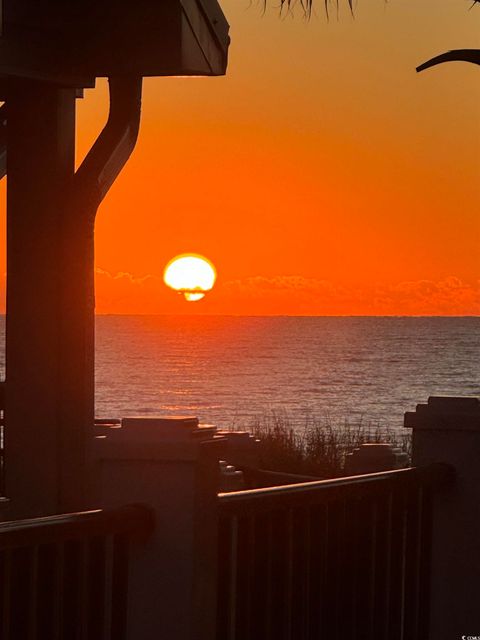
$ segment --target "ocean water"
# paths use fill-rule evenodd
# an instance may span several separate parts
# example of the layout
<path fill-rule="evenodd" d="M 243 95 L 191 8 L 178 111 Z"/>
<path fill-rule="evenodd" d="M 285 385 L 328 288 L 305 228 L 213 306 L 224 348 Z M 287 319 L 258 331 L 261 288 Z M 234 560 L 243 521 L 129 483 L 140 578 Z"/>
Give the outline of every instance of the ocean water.
<path fill-rule="evenodd" d="M 345 420 L 402 429 L 403 413 L 434 394 L 463 395 L 480 395 L 480 318 L 275 317 L 99 316 L 97 320 L 96 347 L 96 413 L 98 417 L 119 417 L 131 415 L 197 415 L 202 421 L 224 426 L 246 427 L 269 412 L 284 413 L 300 428 L 307 417 L 341 423 Z"/>

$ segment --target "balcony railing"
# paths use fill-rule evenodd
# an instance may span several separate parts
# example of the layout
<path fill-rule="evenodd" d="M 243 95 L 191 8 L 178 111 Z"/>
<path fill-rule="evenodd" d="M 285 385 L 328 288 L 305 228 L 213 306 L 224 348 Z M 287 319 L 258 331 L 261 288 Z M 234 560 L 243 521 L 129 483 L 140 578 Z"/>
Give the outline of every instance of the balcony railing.
<path fill-rule="evenodd" d="M 218 640 L 334 640 L 342 638 L 369 640 L 418 640 L 426 638 L 428 626 L 429 554 L 431 542 L 431 492 L 452 477 L 451 467 L 436 464 L 423 468 L 416 468 L 331 480 L 219 494 L 220 529 L 219 546 Z"/>
<path fill-rule="evenodd" d="M 49 640 L 124 640 L 126 631 L 129 544 L 138 537 L 142 540 L 152 528 L 151 512 L 148 508 L 134 505 L 106 511 L 94 511 L 0 523 L 0 637 L 4 640 L 42 639 Z"/>

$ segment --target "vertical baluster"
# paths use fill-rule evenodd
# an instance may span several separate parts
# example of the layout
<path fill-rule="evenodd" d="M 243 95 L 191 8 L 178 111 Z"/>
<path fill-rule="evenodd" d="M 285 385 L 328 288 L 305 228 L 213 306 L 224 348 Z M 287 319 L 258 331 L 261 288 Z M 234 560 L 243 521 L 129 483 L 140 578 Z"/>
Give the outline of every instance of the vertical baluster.
<path fill-rule="evenodd" d="M 291 637 L 295 640 L 303 640 L 304 636 L 305 622 L 305 606 L 307 594 L 306 580 L 308 569 L 308 564 L 306 560 L 305 532 L 307 517 L 305 508 L 301 507 L 291 510 L 291 537 L 292 559 L 291 598 L 292 624 L 291 622 Z"/>
<path fill-rule="evenodd" d="M 334 575 L 334 590 L 335 596 L 334 615 L 335 637 L 342 638 L 344 634 L 344 629 L 348 627 L 348 621 L 345 610 L 345 604 L 348 591 L 346 584 L 348 577 L 349 567 L 348 556 L 349 558 L 348 540 L 346 528 L 346 502 L 345 495 L 338 497 L 334 504 L 334 527 L 335 533 L 334 556 L 335 560 Z"/>
<path fill-rule="evenodd" d="M 231 601 L 230 594 L 232 588 L 231 581 L 231 573 L 233 568 L 232 547 L 232 522 L 233 518 L 227 517 L 219 518 L 218 527 L 218 551 L 217 574 L 217 640 L 230 640 L 229 627 L 229 623 L 232 613 L 230 610 Z"/>
<path fill-rule="evenodd" d="M 106 543 L 104 537 L 96 537 L 90 541 L 89 546 L 87 573 L 88 621 L 88 640 L 100 640 L 104 637 L 105 619 L 106 581 Z"/>
<path fill-rule="evenodd" d="M 246 567 L 247 571 L 246 579 L 247 585 L 246 594 L 247 598 L 246 617 L 246 627 L 247 633 L 245 637 L 249 638 L 253 637 L 255 622 L 253 619 L 253 601 L 255 593 L 254 587 L 256 578 L 255 571 L 256 540 L 255 535 L 255 516 L 250 516 L 247 520 L 247 540 L 248 552 L 246 557 L 247 563 Z"/>
<path fill-rule="evenodd" d="M 271 598 L 273 614 L 271 620 L 271 637 L 277 640 L 284 638 L 286 633 L 285 622 L 286 611 L 285 610 L 285 601 L 287 566 L 287 555 L 288 543 L 286 533 L 286 521 L 285 512 L 277 511 L 272 514 L 272 528 L 273 532 L 271 548 L 272 558 L 271 562 L 272 582 Z"/>
<path fill-rule="evenodd" d="M 34 545 L 29 550 L 29 575 L 28 604 L 28 636 L 29 640 L 36 640 L 38 624 L 37 617 L 38 576 L 38 546 Z"/>
<path fill-rule="evenodd" d="M 238 519 L 237 565 L 236 598 L 236 613 L 235 638 L 241 640 L 248 637 L 250 623 L 251 573 L 252 570 L 251 565 L 251 518 L 244 516 Z"/>
<path fill-rule="evenodd" d="M 1 554 L 1 578 L 2 582 L 1 615 L 0 623 L 1 631 L 0 637 L 4 640 L 8 640 L 10 637 L 9 633 L 10 629 L 11 590 L 12 570 L 12 553 L 10 549 L 6 549 Z"/>
<path fill-rule="evenodd" d="M 328 534 L 327 561 L 326 565 L 327 569 L 327 580 L 328 608 L 326 612 L 327 628 L 328 637 L 332 640 L 337 640 L 338 636 L 338 628 L 337 630 L 338 618 L 337 614 L 338 606 L 338 537 L 339 533 L 338 522 L 338 503 L 331 501 L 327 503 L 328 525 Z"/>
<path fill-rule="evenodd" d="M 310 510 L 310 531 L 309 535 L 311 552 L 310 557 L 309 604 L 309 637 L 313 639 L 324 637 L 324 612 L 328 605 L 326 598 L 327 591 L 326 578 L 327 545 L 328 541 L 326 536 L 327 518 L 327 510 L 325 505 L 321 504 L 313 506 Z"/>
<path fill-rule="evenodd" d="M 31 549 L 27 548 L 19 548 L 13 550 L 12 555 L 11 580 L 10 605 L 10 622 L 9 637 L 15 640 L 22 638 L 28 638 L 29 627 L 28 618 L 30 599 L 31 582 L 30 578 L 31 564 L 32 559 L 31 554 Z"/>
<path fill-rule="evenodd" d="M 286 571 L 284 589 L 284 636 L 285 640 L 292 640 L 293 626 L 293 574 L 294 570 L 293 565 L 294 561 L 293 554 L 293 509 L 290 508 L 286 510 L 284 523 L 285 531 L 285 567 Z"/>
<path fill-rule="evenodd" d="M 113 640 L 112 624 L 113 606 L 112 597 L 113 599 L 113 561 L 114 555 L 113 551 L 114 547 L 114 536 L 110 534 L 106 536 L 105 543 L 105 589 L 106 593 L 105 600 L 104 623 L 104 631 L 103 638 L 106 640 Z"/>
<path fill-rule="evenodd" d="M 302 543 L 303 539 L 303 509 L 300 507 L 296 509 L 290 509 L 290 544 L 291 552 L 290 605 L 291 614 L 290 635 L 289 637 L 294 640 L 301 640 L 302 635 L 303 615 L 303 599 L 304 595 L 303 582 L 303 553 L 304 551 Z"/>
<path fill-rule="evenodd" d="M 370 573 L 369 596 L 368 636 L 374 640 L 374 629 L 376 609 L 377 582 L 378 566 L 378 541 L 377 537 L 378 531 L 378 500 L 376 495 L 370 501 L 369 517 L 370 519 L 369 533 L 370 541 Z"/>
<path fill-rule="evenodd" d="M 419 639 L 421 639 L 429 637 L 430 588 L 431 568 L 432 521 L 432 490 L 428 487 L 423 487 L 420 518 L 420 552 L 419 575 L 419 609 L 418 630 L 417 634 Z"/>
<path fill-rule="evenodd" d="M 401 541 L 401 557 L 402 561 L 401 568 L 401 581 L 400 604 L 400 618 L 399 637 L 403 640 L 408 640 L 405 635 L 405 615 L 406 593 L 406 588 L 407 548 L 407 535 L 408 513 L 408 502 L 407 487 L 402 487 L 402 523 L 401 530 L 402 534 Z"/>
<path fill-rule="evenodd" d="M 321 564 L 320 543 L 318 532 L 320 527 L 318 522 L 319 518 L 317 505 L 309 506 L 308 515 L 308 527 L 309 547 L 310 551 L 309 556 L 309 563 L 310 567 L 308 577 L 308 615 L 306 636 L 308 640 L 314 640 L 319 637 L 320 632 L 319 621 L 319 616 L 320 568 Z"/>
<path fill-rule="evenodd" d="M 385 640 L 389 640 L 389 631 L 391 610 L 392 592 L 392 551 L 393 529 L 393 492 L 389 491 L 386 498 L 385 529 L 385 583 L 384 606 L 383 627 L 381 628 L 379 637 Z"/>
<path fill-rule="evenodd" d="M 229 640 L 236 640 L 237 610 L 237 593 L 238 571 L 238 519 L 236 516 L 231 519 L 231 535 L 230 540 L 231 546 L 230 550 L 231 568 L 230 580 L 229 599 Z"/>
<path fill-rule="evenodd" d="M 404 550 L 405 516 L 405 509 L 404 494 L 402 488 L 396 487 L 391 494 L 391 532 L 389 550 L 389 597 L 387 629 L 387 636 L 388 640 L 398 640 L 402 639 L 403 599 Z"/>
<path fill-rule="evenodd" d="M 255 520 L 253 516 L 244 516 L 238 520 L 237 565 L 237 589 L 236 593 L 237 611 L 238 615 L 236 629 L 236 638 L 240 639 L 251 637 L 253 626 L 252 612 L 254 592 L 254 585 L 255 577 L 254 573 L 255 551 Z"/>
<path fill-rule="evenodd" d="M 265 603 L 266 615 L 265 640 L 273 640 L 274 638 L 272 627 L 272 617 L 277 615 L 273 608 L 273 534 L 274 536 L 272 515 L 269 511 L 267 515 L 267 538 L 266 543 L 267 547 L 266 551 L 267 555 L 266 595 Z"/>
<path fill-rule="evenodd" d="M 421 516 L 423 492 L 421 487 L 411 487 L 407 495 L 406 545 L 405 546 L 406 555 L 405 562 L 405 599 L 404 622 L 404 638 L 414 640 L 418 640 L 419 624 L 419 606 L 420 584 L 421 550 L 422 552 L 421 537 Z"/>
<path fill-rule="evenodd" d="M 334 640 L 335 634 L 335 616 L 334 612 L 335 600 L 335 589 L 333 586 L 332 574 L 333 576 L 335 561 L 333 557 L 333 552 L 335 540 L 335 533 L 333 527 L 333 519 L 334 509 L 333 504 L 330 502 L 325 505 L 325 515 L 323 536 L 324 542 L 324 553 L 325 553 L 323 565 L 322 588 L 322 633 L 330 639 Z"/>
<path fill-rule="evenodd" d="M 358 631 L 358 636 L 364 640 L 371 640 L 372 618 L 372 600 L 373 570 L 372 560 L 373 542 L 372 537 L 373 509 L 371 496 L 367 495 L 363 491 L 359 494 L 358 505 L 358 516 L 357 520 L 358 534 L 358 541 L 356 551 L 355 565 L 357 593 L 356 604 L 356 616 Z"/>
<path fill-rule="evenodd" d="M 36 583 L 36 592 L 35 613 L 36 621 L 35 630 L 32 630 L 31 637 L 37 640 L 55 640 L 59 637 L 55 630 L 56 607 L 56 597 L 58 592 L 56 582 L 58 545 L 52 544 L 43 544 L 38 549 L 38 565 Z"/>
<path fill-rule="evenodd" d="M 336 640 L 339 636 L 339 618 L 341 614 L 340 595 L 340 589 L 342 558 L 342 528 L 341 524 L 342 514 L 342 500 L 337 499 L 327 503 L 327 532 L 326 585 L 327 589 L 325 594 L 328 605 L 325 611 L 325 625 L 328 638 L 332 640 Z"/>
<path fill-rule="evenodd" d="M 302 551 L 303 561 L 300 567 L 301 574 L 300 578 L 301 584 L 301 592 L 302 615 L 300 633 L 301 640 L 309 640 L 310 597 L 311 572 L 312 566 L 311 566 L 310 509 L 306 508 L 302 510 L 302 529 L 297 539 L 297 543 Z"/>
<path fill-rule="evenodd" d="M 111 616 L 111 636 L 112 640 L 125 640 L 127 628 L 127 600 L 128 578 L 128 540 L 126 536 L 122 534 L 113 535 L 112 579 Z"/>
<path fill-rule="evenodd" d="M 53 637 L 57 640 L 61 640 L 62 636 L 63 623 L 64 619 L 64 588 L 63 588 L 65 576 L 65 543 L 57 544 L 57 564 L 55 574 L 55 589 L 54 593 L 55 615 L 55 632 Z"/>
<path fill-rule="evenodd" d="M 337 573 L 338 573 L 337 606 L 336 610 L 338 635 L 341 639 L 347 637 L 351 640 L 354 634 L 353 619 L 353 587 L 355 578 L 354 565 L 355 535 L 355 524 L 352 518 L 352 508 L 353 502 L 351 497 L 346 496 L 339 501 L 339 510 L 337 550 L 338 550 L 337 560 L 338 564 Z"/>
<path fill-rule="evenodd" d="M 82 539 L 79 545 L 78 561 L 79 563 L 79 583 L 77 607 L 78 607 L 77 620 L 77 638 L 80 640 L 89 640 L 89 621 L 88 610 L 89 606 L 88 581 L 89 555 L 89 539 Z"/>
<path fill-rule="evenodd" d="M 390 494 L 383 492 L 377 496 L 376 503 L 376 529 L 375 533 L 376 545 L 376 555 L 374 575 L 374 595 L 373 638 L 376 640 L 389 640 L 386 635 L 386 623 L 388 607 L 389 557 L 390 515 Z"/>
<path fill-rule="evenodd" d="M 350 615 L 350 627 L 348 632 L 350 635 L 351 640 L 355 640 L 361 636 L 358 626 L 358 596 L 360 585 L 357 564 L 360 540 L 359 509 L 357 496 L 353 495 L 346 505 L 348 511 L 349 531 L 349 543 L 350 553 L 349 557 L 350 567 L 348 573 L 350 584 L 350 597 L 348 600 L 350 605 L 349 609 Z"/>
<path fill-rule="evenodd" d="M 77 622 L 79 610 L 78 606 L 79 598 L 80 572 L 80 568 L 81 546 L 79 542 L 70 540 L 65 542 L 64 547 L 64 560 L 62 582 L 63 597 L 62 626 L 60 637 L 74 639 L 78 638 L 78 634 L 79 626 Z"/>
<path fill-rule="evenodd" d="M 269 545 L 270 519 L 268 513 L 255 516 L 254 525 L 253 566 L 253 574 L 251 582 L 251 619 L 249 639 L 254 640 L 266 640 L 268 637 L 268 622 L 269 560 Z"/>

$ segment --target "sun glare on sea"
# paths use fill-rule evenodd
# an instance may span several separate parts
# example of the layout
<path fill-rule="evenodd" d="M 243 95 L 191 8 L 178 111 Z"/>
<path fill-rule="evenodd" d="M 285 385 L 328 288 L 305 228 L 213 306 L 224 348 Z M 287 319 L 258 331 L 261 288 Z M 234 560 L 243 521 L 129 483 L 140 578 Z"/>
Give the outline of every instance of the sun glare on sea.
<path fill-rule="evenodd" d="M 166 285 L 184 296 L 185 300 L 192 302 L 197 301 L 204 298 L 205 294 L 213 288 L 216 278 L 216 271 L 214 266 L 208 259 L 203 256 L 195 254 L 183 254 L 173 258 L 166 266 L 164 272 L 164 281 Z"/>

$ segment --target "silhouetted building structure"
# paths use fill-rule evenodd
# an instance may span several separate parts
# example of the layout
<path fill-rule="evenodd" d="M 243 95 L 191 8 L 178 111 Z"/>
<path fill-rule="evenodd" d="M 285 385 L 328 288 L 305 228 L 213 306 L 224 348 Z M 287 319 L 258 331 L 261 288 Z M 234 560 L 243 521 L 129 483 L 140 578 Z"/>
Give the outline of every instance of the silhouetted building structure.
<path fill-rule="evenodd" d="M 0 507 L 10 516 L 41 515 L 100 505 L 105 510 L 9 523 L 0 526 L 1 638 L 16 640 L 27 637 L 150 640 L 229 640 L 358 637 L 415 640 L 466 636 L 478 627 L 479 510 L 480 401 L 475 398 L 432 398 L 406 415 L 405 424 L 413 429 L 413 467 L 325 481 L 303 481 L 218 494 L 220 458 L 246 468 L 258 463 L 256 443 L 246 434 L 229 437 L 193 419 L 127 420 L 94 431 L 93 354 L 94 340 L 93 239 L 96 210 L 132 151 L 139 129 L 142 75 L 189 74 L 217 75 L 225 71 L 229 29 L 215 0 L 45 1 L 4 0 L 0 56 L 2 99 L 0 168 L 5 160 L 8 174 L 7 263 L 6 499 L 0 497 Z M 77 172 L 74 168 L 75 100 L 81 88 L 92 86 L 99 75 L 110 76 L 110 115 L 105 128 Z M 93 475 L 91 451 L 95 445 L 97 465 Z M 148 504 L 125 507 L 125 502 Z"/>
<path fill-rule="evenodd" d="M 81 508 L 88 505 L 90 452 L 94 410 L 94 229 L 96 210 L 135 146 L 140 120 L 142 76 L 172 75 L 220 75 L 226 71 L 229 27 L 216 0 L 102 0 L 4 0 L 0 44 L 1 97 L 7 105 L 2 111 L 0 168 L 8 173 L 7 218 L 7 302 L 5 443 L 6 455 L 6 487 L 13 515 L 37 515 Z M 110 111 L 108 122 L 80 167 L 75 172 L 75 101 L 84 88 L 93 87 L 98 76 L 108 76 L 110 87 Z"/>

